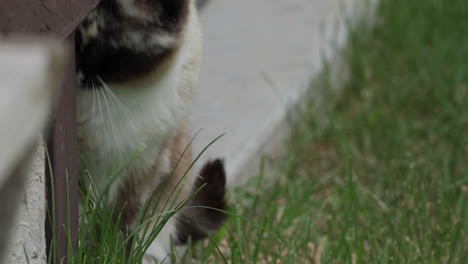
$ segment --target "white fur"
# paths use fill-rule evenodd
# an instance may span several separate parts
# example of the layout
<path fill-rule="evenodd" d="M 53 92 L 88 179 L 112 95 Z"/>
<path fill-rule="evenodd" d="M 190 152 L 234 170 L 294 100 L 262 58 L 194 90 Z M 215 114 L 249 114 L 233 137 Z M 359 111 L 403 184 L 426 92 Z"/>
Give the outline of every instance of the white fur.
<path fill-rule="evenodd" d="M 129 87 L 125 85 L 109 84 L 110 89 L 79 89 L 77 97 L 78 127 L 78 134 L 80 150 L 84 163 L 97 187 L 102 191 L 113 175 L 125 164 L 131 160 L 132 156 L 141 148 L 142 152 L 137 159 L 120 178 L 124 178 L 128 175 L 149 172 L 156 160 L 161 158 L 161 148 L 180 126 L 183 119 L 188 113 L 188 105 L 184 100 L 186 91 L 190 90 L 197 81 L 201 56 L 201 34 L 196 9 L 192 1 L 188 23 L 184 30 L 180 49 L 172 65 L 157 81 L 133 83 L 136 87 Z M 169 254 L 171 234 L 175 232 L 175 220 L 171 218 L 150 247 L 148 254 L 155 257 L 160 261 Z M 110 201 L 114 200 L 117 194 L 121 180 L 117 180 L 110 188 Z M 154 175 L 156 182 L 162 180 L 162 175 Z"/>
<path fill-rule="evenodd" d="M 123 7 L 124 11 L 128 16 L 137 18 L 141 20 L 145 20 L 149 22 L 153 20 L 154 18 L 151 14 L 151 13 L 146 12 L 136 7 L 134 3 L 134 0 L 117 0 L 117 2 L 119 2 L 121 7 Z"/>
<path fill-rule="evenodd" d="M 104 89 L 90 90 L 80 90 L 78 94 L 78 124 L 85 124 L 78 129 L 80 141 L 81 153 L 84 158 L 86 167 L 100 190 L 103 190 L 110 177 L 114 176 L 122 166 L 131 160 L 139 151 L 143 151 L 130 169 L 140 173 L 146 173 L 158 158 L 160 149 L 170 135 L 177 127 L 186 110 L 182 100 L 175 89 L 178 84 L 177 74 L 181 71 L 181 66 L 177 65 L 152 87 L 142 87 L 132 88 L 111 86 L 112 91 L 120 102 L 111 102 L 109 91 Z M 114 185 L 111 189 L 111 201 L 115 196 L 118 186 Z"/>

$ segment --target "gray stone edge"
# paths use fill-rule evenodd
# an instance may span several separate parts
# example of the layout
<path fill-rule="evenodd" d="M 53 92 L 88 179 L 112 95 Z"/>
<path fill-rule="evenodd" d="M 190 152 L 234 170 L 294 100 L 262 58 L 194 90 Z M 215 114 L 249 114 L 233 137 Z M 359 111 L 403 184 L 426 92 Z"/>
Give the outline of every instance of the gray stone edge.
<path fill-rule="evenodd" d="M 370 26 L 375 22 L 375 13 L 379 0 L 360 0 L 358 4 L 345 12 L 346 16 L 334 25 L 329 25 L 330 28 L 335 28 L 335 37 L 329 39 L 329 45 L 322 51 L 323 63 L 319 69 L 310 68 L 309 73 L 297 82 L 290 84 L 300 86 L 299 92 L 291 96 L 288 102 L 277 109 L 259 128 L 256 134 L 252 136 L 243 149 L 239 150 L 235 158 L 231 159 L 228 170 L 236 180 L 232 187 L 238 187 L 243 185 L 251 179 L 260 175 L 262 169 L 269 173 L 275 164 L 267 164 L 262 168 L 262 160 L 268 160 L 276 162 L 288 152 L 287 144 L 293 130 L 295 122 L 300 122 L 301 114 L 312 101 L 314 103 L 315 115 L 318 120 L 319 124 L 326 125 L 326 121 L 323 115 L 325 109 L 333 105 L 329 92 L 321 82 L 326 65 L 328 72 L 328 77 L 333 87 L 341 88 L 349 79 L 349 70 L 345 56 L 345 50 L 348 44 L 349 30 L 357 23 L 365 23 Z"/>

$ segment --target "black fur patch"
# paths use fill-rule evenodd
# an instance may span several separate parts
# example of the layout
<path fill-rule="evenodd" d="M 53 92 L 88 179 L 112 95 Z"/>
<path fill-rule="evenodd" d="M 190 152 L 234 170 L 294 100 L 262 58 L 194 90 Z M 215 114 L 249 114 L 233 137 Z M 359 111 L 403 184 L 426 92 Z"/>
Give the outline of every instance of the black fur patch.
<path fill-rule="evenodd" d="M 225 198 L 226 188 L 226 178 L 224 166 L 221 160 L 217 159 L 204 165 L 200 173 L 200 177 L 198 177 L 193 188 L 193 192 L 198 192 L 189 203 L 187 208 L 182 211 L 182 215 L 178 219 L 177 229 L 178 245 L 185 245 L 189 240 L 195 241 L 205 238 L 211 233 L 218 231 L 225 221 L 226 215 L 219 210 L 226 210 L 226 202 Z"/>
<path fill-rule="evenodd" d="M 189 0 L 161 0 L 162 13 L 160 17 L 161 22 L 166 23 L 166 26 L 172 26 L 175 31 L 183 23 L 182 19 L 187 17 L 188 10 Z M 160 25 L 163 26 L 165 25 Z"/>
<path fill-rule="evenodd" d="M 85 75 L 80 86 L 89 88 L 101 86 L 98 77 L 107 82 L 120 82 L 133 79 L 149 73 L 167 56 L 170 55 L 170 50 L 160 49 L 159 54 L 148 54 L 143 52 L 139 52 L 128 48 L 116 48 L 106 43 L 95 42 L 86 45 L 82 51 L 76 53 L 77 70 L 81 71 Z M 79 37 L 76 42 L 79 43 Z"/>
<path fill-rule="evenodd" d="M 150 18 L 144 16 L 140 18 L 126 14 L 124 8 L 114 0 L 103 0 L 94 11 L 88 15 L 77 30 L 76 39 L 76 52 L 77 72 L 81 72 L 85 76 L 81 79 L 80 87 L 89 88 L 100 86 L 99 78 L 106 82 L 121 82 L 141 77 L 151 72 L 177 49 L 177 41 L 169 46 L 165 43 L 154 42 L 154 36 L 171 36 L 176 40 L 180 37 L 180 33 L 187 21 L 189 4 L 189 0 L 133 0 L 136 7 L 144 14 L 149 14 Z"/>

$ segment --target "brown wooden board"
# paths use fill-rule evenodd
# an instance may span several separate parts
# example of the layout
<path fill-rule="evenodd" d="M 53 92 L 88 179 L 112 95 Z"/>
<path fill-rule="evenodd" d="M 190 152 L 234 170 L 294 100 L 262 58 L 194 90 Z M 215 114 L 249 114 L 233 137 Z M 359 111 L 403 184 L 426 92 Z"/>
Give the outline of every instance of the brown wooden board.
<path fill-rule="evenodd" d="M 54 113 L 47 143 L 47 153 L 51 163 L 46 168 L 48 215 L 46 221 L 46 226 L 47 252 L 53 254 L 48 257 L 54 257 L 56 263 L 62 263 L 67 257 L 69 252 L 69 248 L 75 249 L 77 245 L 78 239 L 79 209 L 77 159 L 76 116 L 76 92 L 75 88 L 76 84 L 75 63 L 74 56 L 71 57 L 67 69 L 64 84 L 59 100 Z M 73 48 L 74 46 L 74 33 L 67 40 Z M 55 241 L 56 252 L 51 251 L 52 241 Z"/>
<path fill-rule="evenodd" d="M 0 0 L 0 32 L 4 34 L 19 33 L 50 35 L 64 39 L 71 34 L 79 23 L 101 0 Z"/>

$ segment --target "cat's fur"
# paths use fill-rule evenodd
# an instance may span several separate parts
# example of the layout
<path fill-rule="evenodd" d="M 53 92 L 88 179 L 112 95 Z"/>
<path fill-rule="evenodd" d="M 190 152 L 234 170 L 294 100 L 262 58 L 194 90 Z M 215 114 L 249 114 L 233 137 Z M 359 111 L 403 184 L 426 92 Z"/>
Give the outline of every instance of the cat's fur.
<path fill-rule="evenodd" d="M 190 151 L 182 155 L 190 140 L 188 114 L 193 89 L 198 77 L 202 54 L 200 26 L 193 0 L 104 0 L 86 18 L 77 30 L 76 41 L 77 78 L 79 82 L 77 101 L 79 150 L 82 157 L 82 169 L 88 172 L 94 184 L 103 190 L 113 174 L 128 163 L 139 149 L 143 151 L 110 188 L 110 205 L 124 209 L 121 228 L 132 231 L 140 208 L 155 190 L 163 205 L 192 162 Z M 180 202 L 202 186 L 206 185 L 189 204 L 201 206 L 184 210 L 168 222 L 147 251 L 148 259 L 155 258 L 161 262 L 170 252 L 171 237 L 176 245 L 184 245 L 190 237 L 194 240 L 204 238 L 208 231 L 216 231 L 224 221 L 224 215 L 214 210 L 201 209 L 202 206 L 224 209 L 225 175 L 222 163 L 218 160 L 207 163 L 196 179 L 191 172 L 183 180 L 183 187 L 176 202 Z M 181 160 L 172 177 L 170 175 L 181 155 Z"/>

